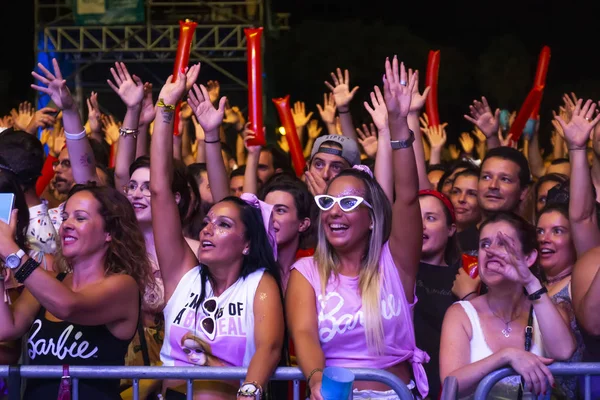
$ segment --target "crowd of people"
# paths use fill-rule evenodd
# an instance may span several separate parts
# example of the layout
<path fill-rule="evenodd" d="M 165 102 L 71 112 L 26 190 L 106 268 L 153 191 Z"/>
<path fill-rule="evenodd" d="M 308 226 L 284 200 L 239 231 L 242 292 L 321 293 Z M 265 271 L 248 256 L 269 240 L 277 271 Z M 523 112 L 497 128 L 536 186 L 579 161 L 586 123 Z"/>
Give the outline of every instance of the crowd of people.
<path fill-rule="evenodd" d="M 169 77 L 154 99 L 152 85 L 131 74 L 121 61 L 107 71 L 109 85 L 123 102 L 124 116 L 104 115 L 99 96 L 92 92 L 87 99 L 87 115 L 83 118 L 55 59 L 49 69 L 40 64 L 32 73 L 34 89 L 50 97 L 51 105 L 37 110 L 26 101 L 0 120 L 0 193 L 13 193 L 15 201 L 10 221 L 0 221 L 1 290 L 5 295 L 0 307 L 0 364 L 247 367 L 244 381 L 194 381 L 193 388 L 178 380 L 141 380 L 141 399 L 182 399 L 190 389 L 195 400 L 290 398 L 290 389 L 269 380 L 277 366 L 299 366 L 306 379 L 306 398 L 322 400 L 321 387 L 325 366 L 384 369 L 402 380 L 417 399 L 437 399 L 446 376 L 457 377 L 460 398 L 471 398 L 483 376 L 508 365 L 518 373 L 496 384 L 490 399 L 577 399 L 584 387 L 577 377 L 554 377 L 547 366 L 554 362 L 600 361 L 600 298 L 598 202 L 600 197 L 600 118 L 596 103 L 565 94 L 554 115 L 551 153 L 541 150 L 537 123 L 533 133 L 512 141 L 510 122 L 501 124 L 501 109 L 493 109 L 484 97 L 465 107 L 465 119 L 473 124 L 473 131 L 460 133 L 461 149 L 447 143 L 446 124 L 431 126 L 423 109 L 430 90 L 419 85 L 419 74 L 394 57 L 384 61 L 382 85 L 374 86 L 364 107 L 372 119 L 356 128 L 350 106 L 356 92 L 347 69 L 333 71 L 316 120 L 301 101 L 291 110 L 306 162 L 300 177 L 293 173 L 286 136 L 264 131 L 272 144 L 254 146 L 256 135 L 240 110 L 221 96 L 218 81 L 202 83 L 200 63 Z M 131 399 L 132 381 L 82 379 L 79 384 L 81 399 Z M 29 378 L 23 389 L 23 399 L 56 398 L 61 381 Z M 383 383 L 356 381 L 351 396 L 355 399 L 398 399 Z M 600 382 L 593 381 L 593 398 L 600 396 Z M 475 258 L 476 273 L 465 266 Z M 235 138 L 235 150 L 226 145 L 228 138 Z"/>

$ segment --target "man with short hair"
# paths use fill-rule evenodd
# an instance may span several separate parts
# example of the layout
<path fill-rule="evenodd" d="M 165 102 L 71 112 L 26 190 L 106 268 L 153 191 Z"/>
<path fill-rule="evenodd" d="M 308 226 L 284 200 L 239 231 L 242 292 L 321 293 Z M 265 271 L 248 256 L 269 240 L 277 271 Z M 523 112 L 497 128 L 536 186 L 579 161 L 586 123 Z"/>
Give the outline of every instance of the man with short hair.
<path fill-rule="evenodd" d="M 274 174 L 282 172 L 288 172 L 292 171 L 291 166 L 291 162 L 288 154 L 286 153 L 277 146 L 270 144 L 262 148 L 260 152 L 257 170 L 258 184 L 263 186 Z"/>
<path fill-rule="evenodd" d="M 311 153 L 309 168 L 305 175 L 308 187 L 313 196 L 324 194 L 327 186 L 327 183 L 345 169 L 351 168 L 355 165 L 361 165 L 360 151 L 355 140 L 346 136 L 338 135 L 326 135 L 317 139 L 314 144 Z"/>
<path fill-rule="evenodd" d="M 484 214 L 488 214 L 496 212 L 513 212 L 517 214 L 522 214 L 523 210 L 520 209 L 527 196 L 531 181 L 531 176 L 528 162 L 524 155 L 517 150 L 510 147 L 498 147 L 488 151 L 481 165 L 478 187 L 478 196 L 479 204 Z"/>

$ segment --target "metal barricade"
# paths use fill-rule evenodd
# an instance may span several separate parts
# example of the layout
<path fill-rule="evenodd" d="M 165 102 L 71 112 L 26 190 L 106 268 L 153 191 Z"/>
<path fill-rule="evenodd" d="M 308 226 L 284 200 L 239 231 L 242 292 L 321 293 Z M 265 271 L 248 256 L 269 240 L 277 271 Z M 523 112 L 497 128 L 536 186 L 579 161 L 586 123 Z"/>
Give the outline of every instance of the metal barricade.
<path fill-rule="evenodd" d="M 554 363 L 548 367 L 554 376 L 572 376 L 576 375 L 584 377 L 585 400 L 591 400 L 591 376 L 600 375 L 600 363 Z M 517 375 L 515 371 L 511 368 L 505 368 L 493 372 L 483 378 L 477 387 L 474 397 L 475 400 L 485 400 L 494 385 L 502 379 L 512 375 Z"/>
<path fill-rule="evenodd" d="M 441 395 L 439 400 L 458 400 L 458 381 L 456 377 L 452 376 L 447 376 L 443 383 Z"/>
<path fill-rule="evenodd" d="M 174 379 L 187 380 L 187 400 L 193 400 L 193 380 L 230 380 L 245 379 L 247 372 L 247 368 L 235 367 L 166 367 L 162 366 L 154 367 L 92 366 L 70 366 L 69 371 L 72 382 L 72 400 L 79 400 L 78 386 L 80 379 L 133 379 L 133 392 L 135 400 L 139 400 L 139 379 Z M 349 368 L 355 375 L 355 379 L 359 381 L 376 381 L 391 387 L 401 400 L 413 400 L 413 394 L 399 378 L 387 371 L 375 369 Z M 63 374 L 62 366 L 39 366 L 23 365 L 16 369 L 22 378 L 42 379 L 43 378 L 60 379 Z M 300 400 L 300 391 L 299 381 L 305 379 L 302 373 L 298 368 L 286 367 L 279 367 L 270 380 L 279 380 L 294 381 L 294 400 Z M 9 373 L 9 366 L 0 366 L 0 377 L 7 377 Z"/>

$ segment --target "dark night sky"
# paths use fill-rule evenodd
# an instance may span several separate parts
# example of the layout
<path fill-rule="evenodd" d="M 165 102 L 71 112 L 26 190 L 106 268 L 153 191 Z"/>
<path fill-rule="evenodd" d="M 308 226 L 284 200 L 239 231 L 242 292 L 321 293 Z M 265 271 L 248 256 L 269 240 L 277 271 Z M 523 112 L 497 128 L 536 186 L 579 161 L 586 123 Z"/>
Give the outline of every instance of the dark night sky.
<path fill-rule="evenodd" d="M 549 78 L 571 82 L 595 79 L 598 73 L 597 61 L 597 21 L 594 16 L 599 14 L 600 1 L 510 0 L 498 2 L 467 0 L 441 2 L 443 1 L 319 0 L 272 0 L 275 11 L 288 12 L 292 14 L 290 22 L 292 30 L 311 20 L 331 21 L 349 19 L 402 25 L 407 26 L 412 33 L 435 45 L 454 47 L 468 58 L 476 60 L 488 42 L 495 37 L 510 34 L 518 38 L 535 58 L 543 44 L 549 45 L 553 50 Z M 29 87 L 31 70 L 33 66 L 33 1 L 22 0 L 9 3 L 4 11 L 12 15 L 21 15 L 20 21 L 22 28 L 9 34 L 7 30 L 0 37 L 3 59 L 0 65 L 0 113 L 4 113 L 24 99 L 33 99 L 33 94 Z M 17 40 L 13 33 L 22 32 Z M 583 95 L 596 96 L 596 92 Z M 373 60 L 379 64 L 384 60 Z M 325 33 L 322 40 L 328 40 Z"/>

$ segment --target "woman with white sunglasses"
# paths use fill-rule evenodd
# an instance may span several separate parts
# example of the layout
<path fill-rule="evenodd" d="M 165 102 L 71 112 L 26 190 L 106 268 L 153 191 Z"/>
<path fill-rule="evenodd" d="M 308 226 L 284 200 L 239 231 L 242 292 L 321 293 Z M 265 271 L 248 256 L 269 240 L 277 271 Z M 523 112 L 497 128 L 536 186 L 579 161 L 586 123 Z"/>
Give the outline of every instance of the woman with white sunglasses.
<path fill-rule="evenodd" d="M 261 398 L 263 389 L 281 357 L 284 338 L 284 322 L 279 268 L 272 245 L 276 245 L 275 236 L 270 219 L 272 210 L 253 196 L 238 198 L 220 196 L 228 187 L 227 175 L 221 156 L 219 129 L 224 116 L 225 97 L 220 100 L 218 110 L 213 106 L 205 87 L 193 86 L 188 102 L 205 132 L 206 154 L 209 180 L 212 187 L 215 203 L 208 212 L 200 236 L 198 259 L 187 244 L 183 234 L 175 194 L 170 190 L 173 173 L 172 147 L 175 106 L 184 94 L 186 76 L 180 73 L 175 83 L 170 76 L 159 95 L 151 147 L 150 180 L 152 219 L 157 257 L 163 280 L 166 305 L 163 311 L 165 319 L 165 335 L 160 357 L 165 366 L 236 366 L 249 368 L 245 381 L 241 386 L 239 381 L 194 381 L 193 393 L 194 400 L 213 400 Z M 186 388 L 185 381 L 164 380 L 163 387 L 166 399 L 185 398 Z"/>
<path fill-rule="evenodd" d="M 328 365 L 352 368 L 382 368 L 398 376 L 414 391 L 416 397 L 428 395 L 427 379 L 422 365 L 429 357 L 415 346 L 412 312 L 415 302 L 415 282 L 421 254 L 422 236 L 414 233 L 423 231 L 418 196 L 418 175 L 412 144 L 414 137 L 408 126 L 407 119 L 417 73 L 409 79 L 402 63 L 398 74 L 398 63 L 395 57 L 393 64 L 386 62 L 385 99 L 377 86 L 371 96 L 373 108 L 365 102 L 365 107 L 376 121 L 385 120 L 392 138 L 395 199 L 393 207 L 367 167 L 359 166 L 342 172 L 330 182 L 324 195 L 315 198 L 320 210 L 317 247 L 314 257 L 300 259 L 293 267 L 286 294 L 286 308 L 288 324 L 297 353 L 298 364 L 306 377 L 311 391 L 311 400 L 322 400 L 321 387 L 323 369 Z M 397 399 L 395 393 L 386 386 L 375 382 L 355 382 L 353 399 Z"/>

